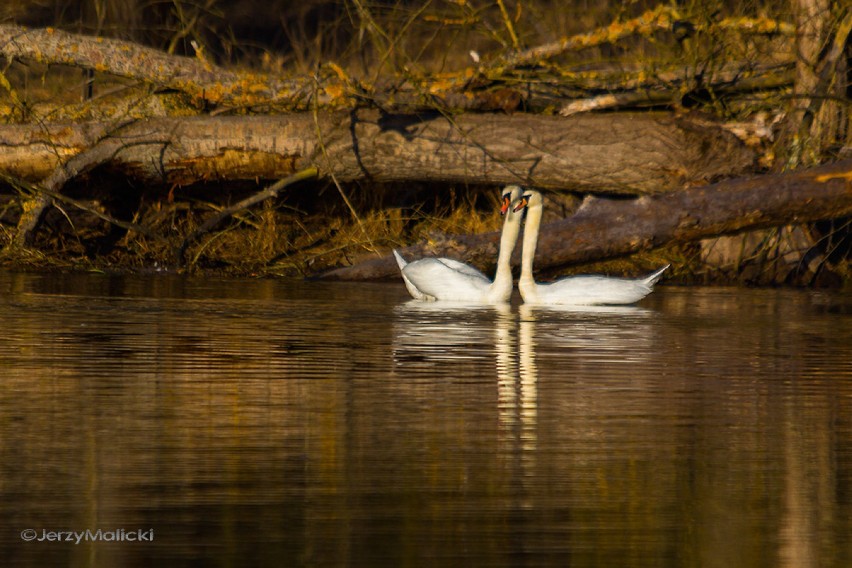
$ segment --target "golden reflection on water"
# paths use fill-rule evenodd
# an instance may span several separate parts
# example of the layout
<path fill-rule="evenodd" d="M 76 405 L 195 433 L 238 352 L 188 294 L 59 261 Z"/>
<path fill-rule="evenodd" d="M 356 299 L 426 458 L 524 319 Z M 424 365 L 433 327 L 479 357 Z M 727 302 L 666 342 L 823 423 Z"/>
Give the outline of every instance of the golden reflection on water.
<path fill-rule="evenodd" d="M 5 370 L 0 400 L 0 495 L 6 530 L 0 543 L 4 566 L 55 565 L 85 566 L 323 564 L 554 565 L 591 566 L 849 566 L 852 454 L 849 402 L 852 395 L 852 333 L 844 298 L 791 292 L 662 288 L 639 307 L 556 310 L 513 305 L 496 308 L 407 302 L 401 287 L 142 279 L 91 278 L 76 282 L 0 273 L 0 362 Z M 114 526 L 156 529 L 155 543 L 23 543 L 21 529 L 93 529 Z"/>

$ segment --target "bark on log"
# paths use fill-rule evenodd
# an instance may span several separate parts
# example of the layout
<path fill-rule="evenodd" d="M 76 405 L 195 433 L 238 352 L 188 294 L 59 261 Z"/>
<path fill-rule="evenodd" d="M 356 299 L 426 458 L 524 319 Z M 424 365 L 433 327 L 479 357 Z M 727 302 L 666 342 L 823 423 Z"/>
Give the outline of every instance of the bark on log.
<path fill-rule="evenodd" d="M 0 25 L 0 52 L 8 59 L 22 59 L 45 63 L 71 65 L 99 72 L 108 72 L 114 75 L 147 82 L 162 88 L 170 88 L 182 91 L 197 99 L 238 106 L 287 101 L 305 98 L 305 89 L 311 86 L 305 81 L 298 83 L 260 74 L 234 72 L 214 66 L 200 57 L 194 58 L 174 56 L 131 42 L 116 39 L 77 35 L 53 28 L 33 29 L 12 25 Z"/>
<path fill-rule="evenodd" d="M 529 115 L 388 115 L 370 110 L 314 115 L 310 113 L 269 116 L 163 118 L 141 121 L 109 131 L 108 125 L 96 123 L 0 126 L 0 172 L 34 182 L 47 178 L 72 157 L 99 144 L 109 143 L 108 162 L 145 181 L 173 184 L 188 184 L 211 179 L 277 179 L 312 166 L 318 166 L 321 175 L 333 175 L 340 181 L 426 181 L 489 184 L 523 183 L 545 188 L 616 194 L 652 194 L 675 190 L 685 183 L 741 174 L 753 166 L 755 154 L 731 134 L 721 128 L 668 114 L 619 114 L 564 117 Z"/>
<path fill-rule="evenodd" d="M 540 235 L 535 264 L 538 270 L 615 258 L 668 244 L 693 242 L 705 238 L 770 227 L 804 223 L 852 215 L 852 159 L 830 165 L 790 173 L 731 180 L 663 195 L 645 196 L 631 200 L 617 200 L 589 197 L 571 218 L 545 225 Z M 490 270 L 496 257 L 499 236 L 497 232 L 479 235 L 453 237 L 435 245 L 416 245 L 399 250 L 410 261 L 424 256 L 443 256 L 459 259 Z M 398 277 L 398 269 L 391 255 L 327 272 L 322 278 L 341 280 L 362 280 Z M 519 262 L 520 250 L 516 250 L 512 262 Z"/>

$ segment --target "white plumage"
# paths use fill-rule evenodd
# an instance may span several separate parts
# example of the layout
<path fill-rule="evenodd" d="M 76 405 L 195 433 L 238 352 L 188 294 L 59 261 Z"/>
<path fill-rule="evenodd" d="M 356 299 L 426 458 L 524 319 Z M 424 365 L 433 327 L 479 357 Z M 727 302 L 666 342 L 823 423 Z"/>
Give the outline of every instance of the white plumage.
<path fill-rule="evenodd" d="M 540 284 L 535 282 L 533 275 L 533 263 L 540 227 L 543 208 L 543 197 L 538 191 L 527 190 L 513 210 L 520 212 L 526 208 L 526 213 L 522 257 L 522 270 L 518 285 L 522 297 L 526 304 L 539 305 L 623 305 L 637 302 L 652 292 L 653 286 L 660 278 L 668 265 L 643 278 L 635 279 L 616 278 L 597 275 L 585 275 L 564 278 L 551 283 Z"/>
<path fill-rule="evenodd" d="M 397 251 L 393 251 L 407 289 L 414 299 L 426 301 L 442 300 L 484 304 L 506 303 L 511 296 L 513 284 L 510 261 L 520 231 L 521 213 L 510 206 L 521 198 L 522 190 L 517 186 L 508 186 L 501 192 L 502 200 L 502 210 L 505 215 L 495 277 L 493 281 L 474 268 L 456 260 L 445 258 L 426 258 L 407 263 Z"/>

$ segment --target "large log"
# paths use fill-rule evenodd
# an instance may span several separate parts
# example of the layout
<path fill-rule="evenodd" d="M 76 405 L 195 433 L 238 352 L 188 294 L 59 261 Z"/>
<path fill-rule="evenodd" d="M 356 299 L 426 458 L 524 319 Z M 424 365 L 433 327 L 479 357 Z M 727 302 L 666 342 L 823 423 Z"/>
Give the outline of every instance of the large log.
<path fill-rule="evenodd" d="M 51 176 L 74 156 L 99 145 L 109 145 L 109 152 L 93 152 L 105 159 L 87 166 L 110 164 L 144 181 L 186 185 L 210 179 L 277 179 L 309 167 L 318 166 L 321 175 L 333 176 L 340 181 L 421 181 L 489 184 L 523 183 L 549 188 L 622 194 L 652 194 L 670 191 L 695 180 L 711 180 L 748 171 L 755 159 L 754 153 L 723 128 L 666 113 L 590 115 L 565 117 L 522 114 L 390 115 L 370 110 L 331 113 L 298 113 L 276 116 L 196 117 L 146 119 L 112 129 L 103 123 L 0 125 L 0 173 L 36 183 Z"/>
<path fill-rule="evenodd" d="M 234 72 L 211 64 L 200 54 L 195 58 L 173 56 L 156 49 L 117 39 L 80 35 L 53 28 L 30 29 L 22 26 L 3 24 L 0 28 L 0 51 L 8 60 L 19 59 L 43 63 L 69 65 L 100 72 L 108 72 L 116 76 L 145 81 L 158 87 L 180 90 L 197 99 L 215 103 L 238 105 L 268 104 L 308 97 L 305 90 L 309 85 L 304 81 L 289 81 L 272 76 L 243 72 Z"/>
<path fill-rule="evenodd" d="M 688 243 L 711 237 L 770 227 L 804 223 L 852 215 L 852 159 L 830 165 L 788 173 L 729 180 L 706 186 L 687 189 L 663 195 L 645 196 L 630 200 L 589 197 L 572 217 L 543 226 L 535 259 L 537 268 L 542 269 L 615 258 L 673 243 Z M 457 236 L 427 245 L 422 244 L 400 249 L 403 256 L 410 260 L 426 256 L 444 256 L 457 259 L 490 270 L 496 257 L 499 232 L 472 236 Z M 328 272 L 321 277 L 342 280 L 362 280 L 398 277 L 398 269 L 392 256 L 385 256 Z M 514 262 L 518 263 L 520 251 L 515 250 Z"/>

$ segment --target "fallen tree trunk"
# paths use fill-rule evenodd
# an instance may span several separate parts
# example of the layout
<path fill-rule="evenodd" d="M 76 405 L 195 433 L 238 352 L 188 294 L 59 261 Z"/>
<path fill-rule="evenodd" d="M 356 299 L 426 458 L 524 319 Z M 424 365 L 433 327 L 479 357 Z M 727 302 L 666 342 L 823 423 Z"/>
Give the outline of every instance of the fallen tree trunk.
<path fill-rule="evenodd" d="M 544 187 L 618 194 L 650 194 L 671 191 L 690 181 L 736 175 L 752 167 L 756 155 L 724 129 L 667 113 L 594 115 L 565 118 L 555 116 L 474 114 L 447 117 L 439 114 L 389 115 L 369 110 L 320 114 L 298 113 L 281 116 L 163 118 L 140 121 L 110 131 L 105 124 L 0 125 L 0 172 L 34 182 L 47 178 L 68 159 L 99 144 L 109 144 L 108 159 L 92 165 L 111 164 L 144 181 L 187 184 L 213 179 L 280 178 L 307 167 L 318 166 L 322 175 L 333 175 L 340 181 L 415 181 L 487 184 L 524 183 Z"/>
<path fill-rule="evenodd" d="M 695 179 L 711 179 L 747 170 L 755 157 L 736 137 L 718 127 L 697 124 L 671 115 L 594 115 L 565 118 L 530 115 L 392 115 L 366 110 L 341 113 L 302 113 L 283 116 L 162 118 L 117 125 L 112 129 L 102 123 L 0 126 L 0 174 L 33 182 L 40 180 L 48 192 L 58 192 L 66 181 L 98 166 L 109 165 L 145 182 L 184 185 L 211 180 L 277 179 L 316 166 L 322 175 L 341 181 L 418 181 L 493 184 L 520 183 L 545 187 L 626 194 L 650 194 L 669 191 Z M 49 200 L 42 195 L 29 205 L 19 224 L 16 243 L 27 245 Z"/>
<path fill-rule="evenodd" d="M 310 92 L 309 81 L 288 81 L 266 75 L 231 71 L 212 65 L 199 53 L 196 58 L 173 56 L 156 49 L 117 39 L 79 35 L 53 28 L 31 29 L 14 25 L 0 25 L 0 50 L 7 59 L 20 59 L 44 63 L 69 65 L 150 83 L 158 87 L 180 90 L 194 98 L 216 104 L 227 104 L 235 106 L 248 106 L 260 103 L 267 104 L 286 102 L 291 104 L 295 101 L 307 99 Z"/>
<path fill-rule="evenodd" d="M 629 200 L 588 197 L 572 217 L 542 227 L 535 261 L 537 269 L 550 269 L 567 265 L 610 259 L 669 244 L 692 242 L 711 237 L 770 227 L 804 223 L 852 215 L 852 159 L 830 165 L 789 173 L 730 180 L 711 185 Z M 490 270 L 497 253 L 499 232 L 472 236 L 456 236 L 432 245 L 416 245 L 399 250 L 409 260 L 425 256 L 445 256 L 459 259 Z M 327 272 L 322 278 L 341 280 L 359 280 L 378 279 L 398 276 L 398 269 L 391 255 Z M 514 263 L 519 262 L 520 250 L 515 250 Z"/>

